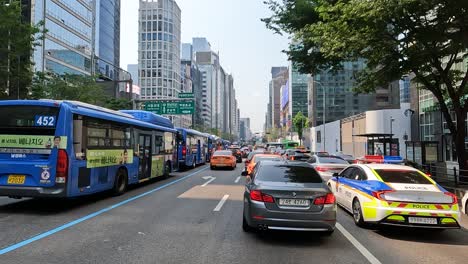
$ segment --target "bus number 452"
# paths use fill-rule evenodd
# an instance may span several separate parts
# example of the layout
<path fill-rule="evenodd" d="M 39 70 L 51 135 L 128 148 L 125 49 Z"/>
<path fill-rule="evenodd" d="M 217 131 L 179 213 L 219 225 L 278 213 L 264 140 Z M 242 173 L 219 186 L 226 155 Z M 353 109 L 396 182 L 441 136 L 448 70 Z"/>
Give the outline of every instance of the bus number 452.
<path fill-rule="evenodd" d="M 55 116 L 37 116 L 39 115 L 35 116 L 35 125 L 38 126 L 55 126 Z"/>

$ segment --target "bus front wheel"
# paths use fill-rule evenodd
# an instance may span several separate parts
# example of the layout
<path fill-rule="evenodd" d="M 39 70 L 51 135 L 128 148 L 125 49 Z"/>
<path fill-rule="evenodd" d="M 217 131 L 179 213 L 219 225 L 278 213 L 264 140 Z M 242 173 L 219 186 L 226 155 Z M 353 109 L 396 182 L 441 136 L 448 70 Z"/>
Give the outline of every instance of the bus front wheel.
<path fill-rule="evenodd" d="M 113 194 L 114 196 L 118 196 L 123 194 L 125 193 L 127 188 L 127 184 L 128 178 L 126 170 L 121 168 L 117 172 L 115 178 L 113 190 Z"/>

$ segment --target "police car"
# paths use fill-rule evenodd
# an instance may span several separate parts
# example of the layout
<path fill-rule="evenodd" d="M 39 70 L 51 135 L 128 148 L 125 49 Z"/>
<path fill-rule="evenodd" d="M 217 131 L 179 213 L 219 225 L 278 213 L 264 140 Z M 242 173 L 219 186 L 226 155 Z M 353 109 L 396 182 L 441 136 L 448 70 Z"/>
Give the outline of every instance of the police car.
<path fill-rule="evenodd" d="M 359 226 L 364 226 L 369 223 L 387 225 L 447 229 L 452 228 L 460 228 L 459 222 L 460 216 L 457 197 L 443 188 L 422 172 L 412 167 L 393 164 L 386 164 L 384 156 L 377 162 L 376 157 L 372 157 L 369 162 L 362 162 L 350 165 L 340 173 L 333 176 L 327 183 L 334 194 L 338 204 L 353 214 L 354 222 Z M 387 163 L 400 163 L 394 158 L 389 158 Z"/>

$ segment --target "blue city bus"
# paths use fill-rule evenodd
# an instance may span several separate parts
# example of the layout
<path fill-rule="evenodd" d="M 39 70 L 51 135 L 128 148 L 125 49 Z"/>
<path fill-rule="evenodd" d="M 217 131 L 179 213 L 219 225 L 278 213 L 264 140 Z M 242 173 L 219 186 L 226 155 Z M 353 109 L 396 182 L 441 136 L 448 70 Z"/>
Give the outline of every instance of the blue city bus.
<path fill-rule="evenodd" d="M 183 169 L 190 168 L 194 168 L 198 165 L 206 164 L 206 154 L 208 151 L 208 138 L 205 134 L 195 130 L 182 128 L 176 128 L 180 136 L 178 144 L 178 159 L 179 167 Z"/>
<path fill-rule="evenodd" d="M 117 195 L 124 193 L 130 184 L 136 184 L 156 177 L 167 176 L 172 171 L 175 152 L 177 131 L 173 128 L 156 125 L 139 120 L 128 114 L 78 102 L 45 100 L 20 100 L 16 101 L 0 101 L 0 172 L 0 196 L 21 197 L 77 197 L 110 190 Z"/>
<path fill-rule="evenodd" d="M 208 148 L 206 154 L 206 162 L 210 162 L 211 158 L 211 155 L 214 153 L 216 145 L 216 140 L 215 136 L 211 135 L 205 133 L 204 135 L 206 136 L 208 142 L 207 146 Z"/>

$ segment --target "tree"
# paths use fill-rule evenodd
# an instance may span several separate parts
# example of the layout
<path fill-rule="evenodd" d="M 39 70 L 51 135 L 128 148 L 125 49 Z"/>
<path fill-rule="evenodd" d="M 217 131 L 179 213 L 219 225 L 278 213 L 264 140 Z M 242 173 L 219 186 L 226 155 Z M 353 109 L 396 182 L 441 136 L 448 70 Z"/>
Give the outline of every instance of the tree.
<path fill-rule="evenodd" d="M 302 145 L 303 131 L 305 127 L 306 129 L 309 125 L 309 121 L 308 118 L 303 115 L 301 111 L 300 111 L 294 116 L 293 121 L 294 128 L 296 129 L 300 142 L 301 146 Z"/>
<path fill-rule="evenodd" d="M 130 110 L 133 108 L 132 103 L 131 101 L 125 98 L 107 98 L 105 101 L 105 105 L 103 105 L 107 108 L 115 110 Z"/>
<path fill-rule="evenodd" d="M 66 100 L 72 100 L 79 101 L 96 105 L 104 106 L 106 99 L 102 86 L 98 85 L 93 77 L 82 75 L 76 75 L 66 74 L 62 76 L 50 73 L 44 73 L 38 72 L 34 77 L 31 92 L 30 99 L 43 99 Z"/>
<path fill-rule="evenodd" d="M 31 56 L 35 47 L 40 45 L 40 41 L 43 37 L 41 29 L 44 23 L 32 24 L 25 15 L 27 6 L 23 6 L 20 0 L 0 0 L 0 98 L 5 99 L 20 99 L 27 97 L 33 76 Z"/>
<path fill-rule="evenodd" d="M 454 140 L 460 169 L 468 169 L 465 146 L 466 126 L 465 120 L 468 108 L 468 73 L 466 69 L 468 53 L 468 1 L 452 0 L 410 0 L 400 1 L 378 0 L 369 1 L 361 0 L 284 0 L 280 1 L 270 0 L 267 3 L 273 12 L 272 16 L 263 20 L 269 28 L 278 33 L 289 33 L 293 40 L 287 52 L 289 59 L 295 62 L 301 72 L 314 74 L 325 69 L 339 70 L 343 62 L 365 58 L 367 66 L 357 77 L 358 85 L 354 88 L 358 92 L 373 92 L 378 86 L 383 86 L 408 74 L 413 74 L 420 87 L 431 92 L 437 100 L 448 127 Z M 455 114 L 456 119 L 451 116 L 451 112 Z"/>

